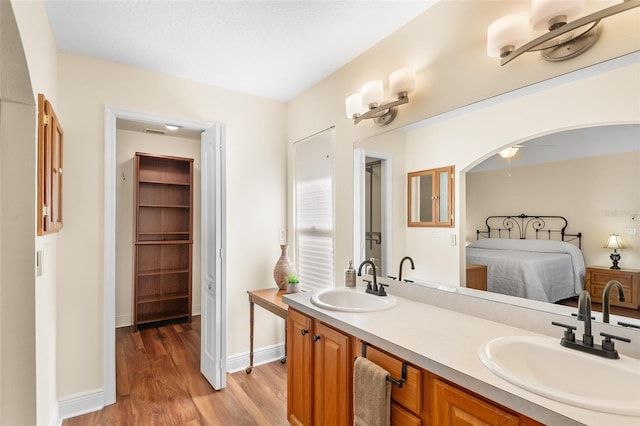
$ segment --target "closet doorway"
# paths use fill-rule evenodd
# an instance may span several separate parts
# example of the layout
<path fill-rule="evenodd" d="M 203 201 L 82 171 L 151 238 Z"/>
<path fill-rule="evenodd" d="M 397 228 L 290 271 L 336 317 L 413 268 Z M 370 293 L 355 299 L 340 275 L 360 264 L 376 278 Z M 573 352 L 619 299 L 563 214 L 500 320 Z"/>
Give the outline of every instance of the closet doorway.
<path fill-rule="evenodd" d="M 117 165 L 117 121 L 123 120 L 135 123 L 148 123 L 159 129 L 170 123 L 184 129 L 200 132 L 200 152 L 201 170 L 199 183 L 201 188 L 201 227 L 200 254 L 193 252 L 194 263 L 199 262 L 201 279 L 192 286 L 199 286 L 201 294 L 201 372 L 216 390 L 226 386 L 226 296 L 224 287 L 225 277 L 226 240 L 225 231 L 226 226 L 225 209 L 225 136 L 223 126 L 215 123 L 201 122 L 107 107 L 105 111 L 105 203 L 104 305 L 104 405 L 110 405 L 116 401 L 115 371 L 116 283 L 116 219 L 117 215 L 116 186 L 122 175 Z"/>

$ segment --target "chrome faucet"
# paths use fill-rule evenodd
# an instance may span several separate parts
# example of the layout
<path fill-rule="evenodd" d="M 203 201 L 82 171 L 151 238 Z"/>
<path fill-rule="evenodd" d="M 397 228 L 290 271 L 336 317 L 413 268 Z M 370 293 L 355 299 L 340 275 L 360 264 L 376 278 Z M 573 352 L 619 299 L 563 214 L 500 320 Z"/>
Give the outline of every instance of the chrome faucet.
<path fill-rule="evenodd" d="M 578 310 L 577 319 L 584 322 L 583 344 L 586 346 L 593 346 L 593 337 L 591 333 L 591 300 L 589 292 L 586 290 L 582 290 L 579 295 L 578 304 Z"/>
<path fill-rule="evenodd" d="M 618 293 L 618 300 L 622 302 L 626 301 L 625 297 L 624 290 L 620 282 L 615 280 L 610 280 L 606 285 L 603 291 L 602 301 L 603 323 L 609 323 L 610 309 L 610 293 L 612 288 L 616 286 Z"/>
<path fill-rule="evenodd" d="M 399 267 L 399 275 L 398 280 L 401 281 L 402 281 L 402 279 L 403 263 L 407 260 L 411 261 L 410 262 L 411 268 L 413 270 L 415 269 L 413 260 L 411 257 L 407 256 L 405 256 L 401 261 Z"/>

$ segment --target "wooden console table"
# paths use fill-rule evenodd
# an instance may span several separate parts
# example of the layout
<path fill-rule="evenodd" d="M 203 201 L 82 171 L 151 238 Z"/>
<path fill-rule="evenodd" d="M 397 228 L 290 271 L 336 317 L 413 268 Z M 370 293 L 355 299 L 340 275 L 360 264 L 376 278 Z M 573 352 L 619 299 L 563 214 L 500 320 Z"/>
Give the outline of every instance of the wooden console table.
<path fill-rule="evenodd" d="M 266 289 L 254 290 L 247 291 L 250 305 L 250 364 L 245 371 L 248 375 L 252 372 L 253 364 L 254 334 L 254 305 L 258 305 L 281 318 L 285 319 L 285 337 L 286 335 L 286 322 L 288 306 L 282 301 L 282 297 L 286 292 L 277 288 L 270 288 Z M 285 356 L 281 359 L 281 363 L 285 363 L 287 350 L 285 339 Z"/>

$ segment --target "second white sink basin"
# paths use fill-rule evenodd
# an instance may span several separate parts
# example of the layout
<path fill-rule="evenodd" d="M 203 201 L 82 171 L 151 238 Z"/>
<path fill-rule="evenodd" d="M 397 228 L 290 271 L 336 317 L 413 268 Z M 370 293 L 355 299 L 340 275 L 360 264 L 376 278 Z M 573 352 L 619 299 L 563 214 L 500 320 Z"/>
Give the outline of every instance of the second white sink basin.
<path fill-rule="evenodd" d="M 397 303 L 397 299 L 391 295 L 383 296 L 378 296 L 367 293 L 362 289 L 333 288 L 312 295 L 311 302 L 318 307 L 330 310 L 346 312 L 369 312 L 383 310 L 393 307 Z"/>
<path fill-rule="evenodd" d="M 497 375 L 518 386 L 545 397 L 576 406 L 608 413 L 633 416 L 640 416 L 640 360 L 620 355 L 620 359 L 611 360 L 560 346 L 560 338 L 540 336 L 506 336 L 489 341 L 480 348 L 479 355 L 484 365 Z"/>

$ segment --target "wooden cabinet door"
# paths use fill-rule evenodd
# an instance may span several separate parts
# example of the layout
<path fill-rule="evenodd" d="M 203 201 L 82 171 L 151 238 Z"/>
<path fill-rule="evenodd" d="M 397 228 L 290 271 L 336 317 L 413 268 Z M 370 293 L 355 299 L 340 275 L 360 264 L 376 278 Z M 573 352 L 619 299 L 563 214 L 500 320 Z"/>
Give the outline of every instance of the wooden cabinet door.
<path fill-rule="evenodd" d="M 44 95 L 38 94 L 38 150 L 37 215 L 37 234 L 42 235 L 59 231 L 62 227 L 62 180 L 63 168 L 62 164 L 63 146 L 63 131 L 57 116 L 51 104 Z"/>
<path fill-rule="evenodd" d="M 519 424 L 519 418 L 503 410 L 477 398 L 461 390 L 439 380 L 434 380 L 434 390 L 433 394 L 434 400 L 433 424 L 441 426 L 473 426 L 477 425 L 500 426 L 510 426 Z"/>
<path fill-rule="evenodd" d="M 351 407 L 352 403 L 351 399 L 352 377 L 351 371 L 353 360 L 350 354 L 350 342 L 349 337 L 317 321 L 313 338 L 314 344 L 314 425 L 346 425 L 352 423 Z"/>
<path fill-rule="evenodd" d="M 313 398 L 312 391 L 313 387 L 312 368 L 313 361 L 312 344 L 313 320 L 294 310 L 289 309 L 287 319 L 287 415 L 289 422 L 293 425 L 303 425 L 307 426 L 312 424 L 313 414 L 312 409 Z"/>

